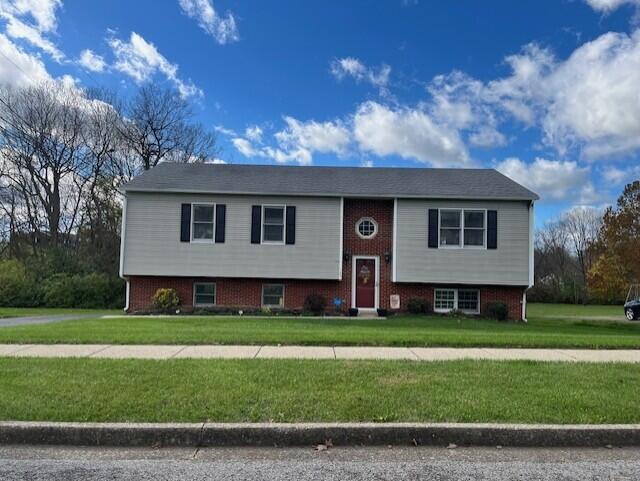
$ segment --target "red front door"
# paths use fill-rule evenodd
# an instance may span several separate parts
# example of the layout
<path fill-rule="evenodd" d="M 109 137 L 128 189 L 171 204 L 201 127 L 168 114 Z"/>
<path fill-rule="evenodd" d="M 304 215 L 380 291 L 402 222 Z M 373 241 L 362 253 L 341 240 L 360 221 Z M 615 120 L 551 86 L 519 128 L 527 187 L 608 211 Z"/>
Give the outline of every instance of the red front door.
<path fill-rule="evenodd" d="M 356 302 L 355 306 L 358 308 L 375 308 L 376 270 L 375 259 L 356 259 L 355 265 L 356 285 Z"/>

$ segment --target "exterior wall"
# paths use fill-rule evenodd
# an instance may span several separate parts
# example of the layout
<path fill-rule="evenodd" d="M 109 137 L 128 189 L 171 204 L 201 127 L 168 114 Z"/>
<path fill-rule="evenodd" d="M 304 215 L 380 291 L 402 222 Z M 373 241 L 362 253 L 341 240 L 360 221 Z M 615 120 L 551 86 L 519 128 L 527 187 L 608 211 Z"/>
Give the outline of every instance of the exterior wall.
<path fill-rule="evenodd" d="M 123 249 L 122 270 L 123 276 L 185 276 L 261 278 L 291 278 L 340 279 L 340 198 L 267 197 L 203 195 L 188 195 L 145 193 L 128 193 L 127 198 L 126 221 Z M 296 241 L 294 245 L 271 245 L 251 244 L 251 206 L 260 204 L 296 205 Z M 222 203 L 226 205 L 225 242 L 220 244 L 180 242 L 181 203 Z"/>
<path fill-rule="evenodd" d="M 193 282 L 216 282 L 216 305 L 221 306 L 231 306 L 239 308 L 255 308 L 261 305 L 262 283 L 282 283 L 285 287 L 284 300 L 286 309 L 302 309 L 307 294 L 316 293 L 325 296 L 329 303 L 336 297 L 344 299 L 350 296 L 350 289 L 345 281 L 293 280 L 289 279 L 281 280 L 260 279 L 167 277 L 135 276 L 130 278 L 130 312 L 150 309 L 153 295 L 160 288 L 175 288 L 185 308 L 189 309 L 193 307 Z M 488 302 L 503 302 L 508 305 L 510 319 L 521 319 L 523 287 L 492 286 L 477 286 L 480 290 L 481 312 L 485 310 Z M 401 301 L 401 310 L 406 310 L 408 299 L 415 297 L 427 299 L 433 307 L 435 285 L 429 284 L 394 284 L 388 287 L 389 294 L 399 294 Z M 380 297 L 384 308 L 388 308 L 389 297 Z"/>
<path fill-rule="evenodd" d="M 433 201 L 397 199 L 397 224 L 395 257 L 397 282 L 421 282 L 454 284 L 510 285 L 529 286 L 529 252 L 530 248 L 528 203 L 511 201 Z M 497 210 L 498 218 L 498 236 L 497 249 L 461 248 L 428 248 L 428 212 L 429 208 L 460 208 Z"/>
<path fill-rule="evenodd" d="M 400 295 L 401 310 L 406 309 L 408 300 L 413 297 L 425 297 L 433 306 L 434 288 L 440 284 L 411 282 L 393 283 L 392 278 L 393 262 L 386 262 L 385 256 L 393 253 L 393 220 L 394 202 L 385 200 L 359 200 L 345 199 L 343 220 L 344 254 L 342 280 L 308 280 L 294 279 L 284 276 L 265 276 L 261 278 L 231 278 L 224 276 L 195 276 L 179 277 L 131 276 L 130 310 L 135 311 L 149 308 L 152 296 L 159 287 L 172 287 L 176 289 L 186 307 L 192 307 L 193 283 L 197 281 L 216 282 L 217 304 L 221 306 L 254 307 L 261 306 L 262 283 L 281 283 L 285 285 L 284 303 L 286 309 L 300 309 L 309 293 L 323 294 L 330 304 L 337 297 L 343 300 L 345 308 L 352 307 L 352 272 L 354 256 L 375 256 L 379 258 L 379 307 L 388 309 L 391 295 Z M 480 288 L 481 311 L 485 309 L 487 303 L 494 301 L 504 302 L 508 305 L 510 318 L 521 319 L 521 303 L 524 287 L 477 284 L 473 286 Z M 356 222 L 363 217 L 373 218 L 378 226 L 377 235 L 371 239 L 360 239 L 355 230 Z M 453 282 L 441 285 L 454 286 L 461 284 Z M 453 253 L 465 254 L 460 250 Z M 524 263 L 529 262 L 525 256 Z M 230 226 L 228 220 L 227 233 Z M 424 242 L 426 247 L 426 232 Z"/>

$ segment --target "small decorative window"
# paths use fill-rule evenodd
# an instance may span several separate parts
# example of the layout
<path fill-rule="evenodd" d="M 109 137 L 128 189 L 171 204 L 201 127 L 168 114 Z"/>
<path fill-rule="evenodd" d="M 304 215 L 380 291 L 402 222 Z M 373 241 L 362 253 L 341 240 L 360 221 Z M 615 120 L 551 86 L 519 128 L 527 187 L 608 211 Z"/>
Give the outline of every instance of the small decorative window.
<path fill-rule="evenodd" d="M 264 284 L 262 290 L 262 305 L 266 307 L 284 307 L 284 285 L 280 284 Z"/>
<path fill-rule="evenodd" d="M 263 216 L 262 239 L 263 243 L 284 243 L 285 210 L 285 206 L 263 206 Z"/>
<path fill-rule="evenodd" d="M 445 247 L 450 246 L 460 247 L 461 243 L 461 210 L 446 210 L 442 209 L 440 212 L 440 245 Z"/>
<path fill-rule="evenodd" d="M 214 221 L 215 209 L 213 204 L 192 204 L 192 241 L 214 241 Z"/>
<path fill-rule="evenodd" d="M 194 306 L 208 306 L 215 305 L 216 301 L 216 283 L 194 283 Z"/>
<path fill-rule="evenodd" d="M 484 246 L 485 238 L 485 212 L 478 210 L 464 210 L 464 246 L 475 246 L 480 247 Z"/>
<path fill-rule="evenodd" d="M 455 309 L 455 297 L 456 292 L 455 289 L 435 289 L 435 297 L 434 310 L 438 311 L 443 312 L 449 311 Z"/>
<path fill-rule="evenodd" d="M 369 218 L 361 218 L 356 224 L 356 232 L 358 236 L 364 239 L 370 239 L 374 237 L 377 233 L 377 223 L 373 219 Z"/>

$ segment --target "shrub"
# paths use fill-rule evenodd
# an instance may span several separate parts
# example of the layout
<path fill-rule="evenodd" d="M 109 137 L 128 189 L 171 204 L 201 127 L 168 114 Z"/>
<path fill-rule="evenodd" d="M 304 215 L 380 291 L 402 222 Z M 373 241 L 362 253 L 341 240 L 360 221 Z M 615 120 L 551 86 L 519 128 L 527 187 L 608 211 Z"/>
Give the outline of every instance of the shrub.
<path fill-rule="evenodd" d="M 410 313 L 417 314 L 427 313 L 431 311 L 431 307 L 430 302 L 423 298 L 410 298 L 407 303 L 407 309 Z"/>
<path fill-rule="evenodd" d="M 305 298 L 304 305 L 304 311 L 308 311 L 316 315 L 321 315 L 326 310 L 327 301 L 325 297 L 319 294 L 310 294 Z"/>
<path fill-rule="evenodd" d="M 113 278 L 103 274 L 94 273 L 86 275 L 71 275 L 64 273 L 53 275 L 43 281 L 43 303 L 48 307 L 83 308 L 115 308 L 124 306 L 124 281 L 118 278 Z"/>
<path fill-rule="evenodd" d="M 181 303 L 180 299 L 175 289 L 169 288 L 159 288 L 155 293 L 153 297 L 153 305 L 155 309 L 166 312 L 174 310 L 179 307 Z"/>
<path fill-rule="evenodd" d="M 502 302 L 489 302 L 486 307 L 486 316 L 490 318 L 502 321 L 507 320 L 508 316 L 508 308 L 506 304 Z"/>
<path fill-rule="evenodd" d="M 41 290 L 33 277 L 29 275 L 27 270 L 23 264 L 14 260 L 0 261 L 0 306 L 25 307 L 31 307 L 40 305 L 41 301 Z"/>

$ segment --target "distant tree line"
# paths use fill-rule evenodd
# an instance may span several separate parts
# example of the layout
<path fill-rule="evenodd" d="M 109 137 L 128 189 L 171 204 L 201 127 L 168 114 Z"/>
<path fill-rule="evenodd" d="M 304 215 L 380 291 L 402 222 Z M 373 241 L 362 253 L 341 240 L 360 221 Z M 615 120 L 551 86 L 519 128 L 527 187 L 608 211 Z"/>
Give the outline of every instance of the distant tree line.
<path fill-rule="evenodd" d="M 640 282 L 640 181 L 634 181 L 625 187 L 615 206 L 608 207 L 604 212 L 591 208 L 577 208 L 570 211 L 557 220 L 548 223 L 536 233 L 534 254 L 535 258 L 535 284 L 528 294 L 529 300 L 543 302 L 582 303 L 596 302 L 607 303 L 618 303 L 624 300 L 630 284 Z"/>
<path fill-rule="evenodd" d="M 201 162 L 214 158 L 217 152 L 215 135 L 196 121 L 192 106 L 175 91 L 152 84 L 143 86 L 126 100 L 107 90 L 83 90 L 63 82 L 51 82 L 22 88 L 0 87 L 0 262 L 12 262 L 0 266 L 0 305 L 10 302 L 2 299 L 2 289 L 12 282 L 1 276 L 27 277 L 31 285 L 41 289 L 53 276 L 68 276 L 62 281 L 83 283 L 81 276 L 99 275 L 102 289 L 107 283 L 120 292 L 122 285 L 118 279 L 121 208 L 120 185 L 145 170 L 149 170 L 162 161 Z M 30 304 L 45 303 L 43 292 L 30 299 Z M 49 285 L 51 293 L 56 287 Z"/>

